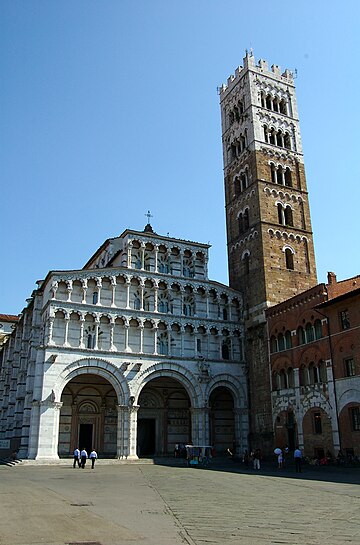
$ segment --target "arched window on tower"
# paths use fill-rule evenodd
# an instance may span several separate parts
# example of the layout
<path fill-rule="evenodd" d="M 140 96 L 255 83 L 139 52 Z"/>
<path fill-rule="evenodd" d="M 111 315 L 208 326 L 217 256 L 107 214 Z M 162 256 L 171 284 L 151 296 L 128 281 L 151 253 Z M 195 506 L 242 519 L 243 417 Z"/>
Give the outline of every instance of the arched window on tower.
<path fill-rule="evenodd" d="M 241 192 L 241 185 L 240 180 L 238 176 L 236 176 L 234 180 L 234 192 L 235 196 L 239 196 Z"/>
<path fill-rule="evenodd" d="M 293 226 L 293 217 L 292 210 L 290 205 L 287 205 L 285 208 L 284 212 L 285 220 L 285 225 L 289 226 Z"/>
<path fill-rule="evenodd" d="M 247 207 L 246 210 L 244 212 L 243 222 L 244 230 L 247 230 L 249 227 L 249 210 Z"/>
<path fill-rule="evenodd" d="M 291 142 L 289 133 L 286 132 L 284 136 L 284 147 L 288 149 L 291 149 Z"/>
<path fill-rule="evenodd" d="M 277 181 L 277 177 L 275 164 L 273 163 L 270 164 L 271 175 L 271 179 L 272 183 L 276 183 Z"/>
<path fill-rule="evenodd" d="M 274 128 L 271 128 L 269 138 L 269 143 L 273 145 L 276 145 L 276 134 Z"/>
<path fill-rule="evenodd" d="M 289 187 L 292 187 L 292 178 L 290 169 L 287 167 L 285 170 L 285 185 Z"/>
<path fill-rule="evenodd" d="M 93 304 L 97 304 L 98 302 L 98 291 L 94 291 L 93 294 L 92 298 L 92 302 Z"/>
<path fill-rule="evenodd" d="M 280 225 L 284 225 L 284 216 L 283 205 L 281 203 L 277 203 L 278 217 L 278 221 Z"/>
<path fill-rule="evenodd" d="M 242 172 L 244 173 L 241 173 L 240 177 L 241 191 L 243 191 L 248 187 L 247 172 Z"/>
<path fill-rule="evenodd" d="M 267 95 L 266 98 L 266 108 L 270 110 L 272 109 L 272 100 L 270 95 Z"/>
<path fill-rule="evenodd" d="M 277 181 L 278 184 L 283 185 L 284 185 L 283 172 L 283 168 L 280 166 L 279 166 L 276 173 Z"/>
<path fill-rule="evenodd" d="M 245 275 L 249 275 L 250 271 L 250 255 L 248 251 L 247 252 L 243 254 L 242 260 L 244 265 L 244 273 Z"/>
<path fill-rule="evenodd" d="M 276 145 L 280 147 L 283 147 L 283 135 L 281 131 L 279 130 L 276 134 Z"/>
<path fill-rule="evenodd" d="M 279 104 L 279 109 L 281 114 L 287 115 L 287 108 L 286 101 L 283 99 L 282 99 Z"/>
<path fill-rule="evenodd" d="M 241 212 L 238 217 L 238 222 L 239 234 L 242 234 L 244 231 L 244 220 L 243 215 Z"/>
<path fill-rule="evenodd" d="M 294 270 L 294 260 L 293 253 L 290 248 L 286 248 L 285 251 L 285 258 L 286 268 L 289 270 Z"/>
<path fill-rule="evenodd" d="M 263 126 L 264 134 L 264 141 L 267 143 L 269 143 L 269 136 L 268 129 L 266 125 Z"/>

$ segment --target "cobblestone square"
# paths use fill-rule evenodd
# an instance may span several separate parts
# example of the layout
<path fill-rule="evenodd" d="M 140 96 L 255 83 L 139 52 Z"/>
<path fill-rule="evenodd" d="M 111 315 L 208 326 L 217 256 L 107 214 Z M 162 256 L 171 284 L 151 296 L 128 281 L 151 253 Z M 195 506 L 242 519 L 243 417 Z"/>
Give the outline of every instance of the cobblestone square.
<path fill-rule="evenodd" d="M 228 464 L 218 468 L 202 469 L 156 464 L 118 464 L 99 461 L 94 470 L 73 468 L 70 460 L 65 464 L 46 466 L 20 464 L 12 468 L 0 466 L 1 497 L 0 518 L 0 545 L 7 545 L 174 545 L 181 544 L 204 545 L 271 545 L 276 544 L 301 545 L 340 545 L 360 543 L 360 525 L 359 470 L 327 470 L 306 468 L 300 476 L 291 468 L 281 472 L 269 467 L 256 472 L 245 472 L 238 466 Z"/>

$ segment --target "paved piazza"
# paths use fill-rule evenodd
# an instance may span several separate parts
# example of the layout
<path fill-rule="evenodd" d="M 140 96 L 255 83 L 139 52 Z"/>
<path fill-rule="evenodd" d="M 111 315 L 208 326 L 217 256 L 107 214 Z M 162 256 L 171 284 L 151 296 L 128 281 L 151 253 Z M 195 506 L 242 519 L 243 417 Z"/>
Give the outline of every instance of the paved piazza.
<path fill-rule="evenodd" d="M 95 469 L 73 469 L 69 460 L 68 464 L 45 466 L 26 464 L 13 467 L 0 466 L 0 545 L 153 545 L 204 544 L 265 545 L 280 544 L 325 545 L 360 544 L 360 470 L 328 471 L 306 469 L 300 477 L 291 470 L 278 473 L 272 469 L 244 473 L 235 465 L 224 466 L 222 470 L 193 468 L 146 464 L 111 464 L 99 460 Z"/>

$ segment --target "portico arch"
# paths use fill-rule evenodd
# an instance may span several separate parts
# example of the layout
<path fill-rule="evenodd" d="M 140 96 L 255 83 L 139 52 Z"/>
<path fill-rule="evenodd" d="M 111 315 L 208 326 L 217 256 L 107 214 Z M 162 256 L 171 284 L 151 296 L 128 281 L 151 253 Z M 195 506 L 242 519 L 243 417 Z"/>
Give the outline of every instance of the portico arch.
<path fill-rule="evenodd" d="M 76 446 L 90 448 L 94 447 L 101 456 L 111 457 L 127 455 L 128 451 L 128 438 L 126 433 L 128 414 L 127 408 L 130 396 L 128 384 L 121 370 L 110 362 L 96 358 L 88 358 L 75 361 L 62 370 L 54 386 L 54 392 L 55 400 L 61 401 L 58 440 L 58 452 L 60 456 L 68 456 Z M 120 406 L 122 410 L 119 419 L 118 415 Z"/>

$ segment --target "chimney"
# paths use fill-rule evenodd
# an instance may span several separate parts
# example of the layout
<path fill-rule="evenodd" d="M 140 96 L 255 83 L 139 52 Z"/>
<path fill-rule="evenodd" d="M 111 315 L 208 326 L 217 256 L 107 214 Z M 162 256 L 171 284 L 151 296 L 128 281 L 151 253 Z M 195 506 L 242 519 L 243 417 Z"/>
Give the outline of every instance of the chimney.
<path fill-rule="evenodd" d="M 328 283 L 329 285 L 334 284 L 338 283 L 337 282 L 336 274 L 333 272 L 328 272 L 327 279 L 328 279 Z"/>

